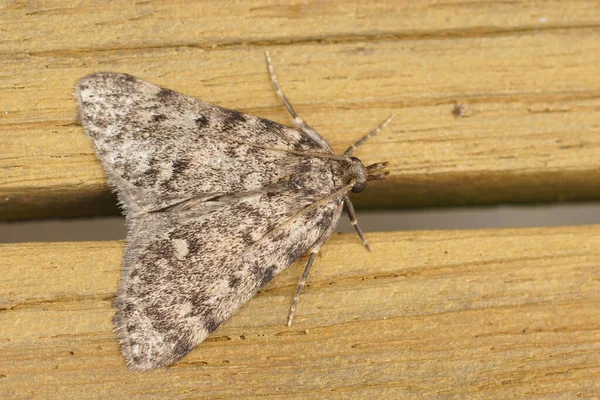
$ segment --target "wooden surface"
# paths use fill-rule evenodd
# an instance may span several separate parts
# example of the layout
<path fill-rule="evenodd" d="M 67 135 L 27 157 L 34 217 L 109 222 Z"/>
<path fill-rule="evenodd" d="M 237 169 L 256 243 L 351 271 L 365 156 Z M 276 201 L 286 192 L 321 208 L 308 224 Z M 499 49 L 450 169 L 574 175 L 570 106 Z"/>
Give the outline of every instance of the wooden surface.
<path fill-rule="evenodd" d="M 356 153 L 366 162 L 390 160 L 392 175 L 388 181 L 375 183 L 355 200 L 362 207 L 413 207 L 600 199 L 600 7 L 596 0 L 581 1 L 379 1 L 272 2 L 257 0 L 245 2 L 144 2 L 132 7 L 129 2 L 72 3 L 67 1 L 27 2 L 6 1 L 0 12 L 0 150 L 0 219 L 116 214 L 115 201 L 105 185 L 104 175 L 76 119 L 76 103 L 71 94 L 76 81 L 86 74 L 99 71 L 124 72 L 214 103 L 290 124 L 271 87 L 262 53 L 270 49 L 284 89 L 300 114 L 341 151 L 393 112 L 397 117 L 387 130 Z M 456 103 L 468 106 L 462 118 L 452 114 Z"/>
<path fill-rule="evenodd" d="M 122 242 L 86 243 L 18 244 L 0 246 L 0 256 L 6 268 L 0 278 L 0 349 L 0 398 L 58 397 L 63 398 L 131 398 L 166 395 L 172 398 L 267 398 L 271 399 L 338 398 L 599 398 L 600 390 L 600 226 L 537 229 L 417 232 L 368 234 L 374 252 L 368 253 L 353 235 L 335 235 L 317 259 L 292 328 L 285 327 L 286 315 L 304 259 L 283 272 L 188 356 L 170 368 L 149 372 L 127 371 L 110 322 L 114 312 L 111 304 L 120 273 Z"/>
<path fill-rule="evenodd" d="M 397 117 L 387 130 L 357 151 L 364 162 L 391 161 L 391 179 L 373 183 L 355 199 L 359 207 L 388 208 L 591 200 L 600 199 L 600 4 L 595 0 L 544 1 L 385 0 L 379 1 L 253 1 L 32 2 L 0 1 L 0 220 L 117 214 L 116 201 L 107 189 L 104 174 L 76 120 L 75 81 L 90 72 L 109 71 L 125 72 L 212 103 L 290 124 L 271 87 L 262 52 L 270 50 L 282 85 L 299 114 L 341 151 L 393 112 Z M 375 252 L 368 254 L 353 235 L 334 235 L 317 260 L 292 328 L 285 327 L 286 314 L 304 259 L 283 273 L 188 357 L 170 368 L 141 374 L 126 370 L 111 323 L 123 244 L 118 242 L 13 244 L 0 246 L 0 398 L 316 398 L 600 398 L 600 226 L 537 229 L 367 234 Z M 458 104 L 466 106 L 462 115 L 454 115 Z"/>

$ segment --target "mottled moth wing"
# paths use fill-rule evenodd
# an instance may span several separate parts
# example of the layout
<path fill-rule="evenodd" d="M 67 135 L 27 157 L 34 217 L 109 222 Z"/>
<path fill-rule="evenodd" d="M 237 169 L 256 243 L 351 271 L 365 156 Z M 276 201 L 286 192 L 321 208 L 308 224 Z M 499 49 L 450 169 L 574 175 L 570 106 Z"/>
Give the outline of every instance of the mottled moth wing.
<path fill-rule="evenodd" d="M 97 154 L 107 172 L 110 184 L 117 189 L 119 198 L 129 215 L 159 210 L 187 199 L 208 197 L 221 194 L 255 190 L 277 182 L 290 174 L 287 161 L 294 162 L 299 158 L 290 156 L 290 152 L 330 153 L 301 131 L 267 120 L 209 104 L 188 96 L 160 87 L 125 74 L 99 73 L 85 77 L 78 82 L 76 93 L 80 107 L 80 120 L 87 134 L 93 139 Z"/>
<path fill-rule="evenodd" d="M 310 209 L 310 199 L 318 200 L 317 196 L 308 196 L 305 190 L 290 192 L 284 184 L 268 191 L 219 199 L 215 205 L 199 205 L 183 211 L 172 210 L 143 217 L 139 230 L 131 240 L 126 252 L 124 277 L 118 294 L 116 322 L 124 354 L 130 367 L 137 369 L 148 369 L 166 366 L 184 356 L 276 275 L 320 241 L 324 241 L 332 232 L 341 212 L 341 201 L 337 199 Z"/>
<path fill-rule="evenodd" d="M 98 156 L 125 209 L 130 230 L 116 306 L 117 310 L 115 321 L 124 354 L 129 366 L 135 369 L 150 369 L 167 365 L 185 355 L 272 278 L 308 250 L 318 249 L 333 231 L 341 213 L 343 197 L 350 188 L 335 172 L 345 167 L 326 155 L 331 153 L 300 131 L 269 121 L 212 105 L 122 74 L 102 73 L 83 78 L 77 86 L 81 121 L 87 134 L 92 138 Z"/>

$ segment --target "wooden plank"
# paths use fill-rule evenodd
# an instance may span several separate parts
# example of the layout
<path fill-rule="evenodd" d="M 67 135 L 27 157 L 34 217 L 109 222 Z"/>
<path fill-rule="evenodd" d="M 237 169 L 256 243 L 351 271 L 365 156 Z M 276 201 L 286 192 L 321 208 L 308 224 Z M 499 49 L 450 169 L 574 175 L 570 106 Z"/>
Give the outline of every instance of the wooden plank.
<path fill-rule="evenodd" d="M 539 0 L 524 0 L 511 2 L 448 0 L 441 2 L 437 0 L 388 0 L 366 1 L 345 0 L 327 1 L 292 1 L 252 0 L 240 2 L 215 0 L 209 1 L 165 1 L 149 0 L 132 4 L 125 0 L 106 2 L 72 2 L 61 0 L 48 0 L 41 2 L 6 1 L 0 6 L 0 53 L 22 54 L 25 46 L 28 54 L 51 53 L 59 54 L 82 53 L 112 49 L 131 49 L 173 47 L 211 48 L 244 44 L 260 45 L 324 41 L 331 42 L 366 40 L 442 37 L 458 37 L 584 27 L 597 27 L 600 21 L 600 11 L 595 0 L 574 0 L 558 2 Z"/>
<path fill-rule="evenodd" d="M 171 398 L 445 398 L 598 398 L 600 394 L 600 225 L 539 229 L 413 232 L 369 234 L 374 252 L 366 253 L 354 235 L 335 235 L 323 250 L 314 267 L 292 328 L 285 327 L 286 314 L 304 259 L 280 275 L 193 352 L 170 368 L 142 373 L 127 371 L 112 329 L 112 299 L 120 276 L 121 242 L 1 244 L 0 311 L 0 398 L 60 397 L 65 398 L 133 398 L 167 395 Z"/>
<path fill-rule="evenodd" d="M 461 38 L 441 38 L 319 44 L 309 43 L 270 47 L 283 85 L 301 115 L 321 132 L 339 152 L 393 112 L 397 117 L 387 130 L 356 153 L 367 162 L 390 160 L 392 176 L 388 181 L 375 183 L 357 198 L 358 205 L 374 207 L 412 207 L 600 199 L 600 39 L 599 29 L 583 28 Z M 75 119 L 76 105 L 71 94 L 76 80 L 99 69 L 125 72 L 218 104 L 288 123 L 289 119 L 270 86 L 261 47 L 239 45 L 211 51 L 194 48 L 171 48 L 111 50 L 62 54 L 9 54 L 0 60 L 0 70 L 3 75 L 0 147 L 0 219 L 112 214 L 117 211 L 98 161 Z M 460 119 L 452 112 L 457 101 L 469 107 Z"/>

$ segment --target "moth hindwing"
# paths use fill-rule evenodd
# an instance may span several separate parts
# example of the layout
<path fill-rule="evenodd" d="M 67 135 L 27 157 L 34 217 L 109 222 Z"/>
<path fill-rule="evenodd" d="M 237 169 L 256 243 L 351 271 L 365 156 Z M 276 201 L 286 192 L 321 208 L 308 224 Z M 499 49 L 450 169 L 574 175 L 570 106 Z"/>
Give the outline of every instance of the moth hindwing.
<path fill-rule="evenodd" d="M 186 355 L 276 275 L 308 251 L 312 254 L 298 289 L 290 317 L 315 255 L 333 231 L 345 204 L 361 236 L 347 192 L 362 190 L 367 180 L 384 178 L 385 162 L 366 167 L 357 158 L 351 157 L 354 145 L 343 155 L 335 155 L 325 140 L 297 116 L 281 92 L 269 58 L 269 68 L 279 94 L 293 117 L 297 127 L 291 128 L 275 122 L 213 105 L 155 85 L 125 74 L 100 72 L 80 79 L 76 89 L 80 120 L 106 172 L 109 184 L 117 194 L 126 216 L 129 231 L 116 303 L 115 323 L 124 356 L 130 368 L 144 370 L 166 366 Z"/>

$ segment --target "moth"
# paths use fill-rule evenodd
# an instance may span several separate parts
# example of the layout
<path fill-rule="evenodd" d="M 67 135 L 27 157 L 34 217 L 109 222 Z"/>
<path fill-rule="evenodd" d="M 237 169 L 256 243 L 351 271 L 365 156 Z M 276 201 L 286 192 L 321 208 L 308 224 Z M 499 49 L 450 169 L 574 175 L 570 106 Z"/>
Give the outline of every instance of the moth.
<path fill-rule="evenodd" d="M 120 73 L 97 73 L 81 78 L 76 88 L 80 120 L 106 173 L 110 187 L 116 192 L 126 218 L 128 233 L 121 278 L 115 302 L 114 324 L 127 365 L 132 369 L 145 370 L 167 366 L 185 356 L 275 276 L 307 252 L 310 256 L 290 308 L 288 326 L 292 322 L 297 302 L 317 253 L 334 230 L 344 207 L 364 245 L 369 247 L 359 226 L 348 193 L 363 191 L 367 181 L 382 179 L 388 175 L 386 162 L 364 166 L 358 158 L 351 156 L 355 149 L 386 126 L 392 117 L 350 147 L 343 155 L 336 155 L 327 141 L 298 116 L 281 90 L 270 57 L 266 52 L 267 64 L 276 93 L 293 118 L 295 127 L 288 127 L 272 121 L 213 105 Z"/>

